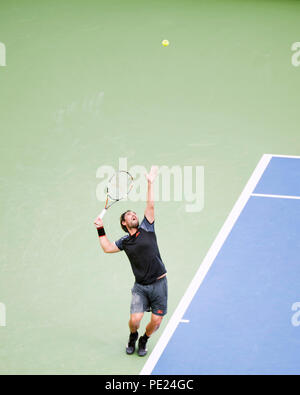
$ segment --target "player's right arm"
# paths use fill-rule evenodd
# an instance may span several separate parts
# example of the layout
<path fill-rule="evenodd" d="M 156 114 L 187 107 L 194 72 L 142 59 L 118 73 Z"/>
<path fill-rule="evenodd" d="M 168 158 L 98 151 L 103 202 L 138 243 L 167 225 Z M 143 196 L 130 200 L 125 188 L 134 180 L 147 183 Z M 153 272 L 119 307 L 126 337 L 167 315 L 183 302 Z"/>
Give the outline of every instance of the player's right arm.
<path fill-rule="evenodd" d="M 97 229 L 99 235 L 99 239 L 100 245 L 104 252 L 107 253 L 113 253 L 120 252 L 120 250 L 116 245 L 116 244 L 108 240 L 108 239 L 104 231 L 103 223 L 102 219 L 98 216 L 94 222 L 95 225 Z"/>

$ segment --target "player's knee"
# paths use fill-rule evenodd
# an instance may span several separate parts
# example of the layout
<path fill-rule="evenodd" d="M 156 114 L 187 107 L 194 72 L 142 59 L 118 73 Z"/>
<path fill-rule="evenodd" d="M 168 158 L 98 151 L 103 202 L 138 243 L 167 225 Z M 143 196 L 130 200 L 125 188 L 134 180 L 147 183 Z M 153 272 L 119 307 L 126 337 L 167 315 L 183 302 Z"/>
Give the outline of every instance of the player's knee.
<path fill-rule="evenodd" d="M 155 326 L 156 330 L 159 329 L 160 326 L 163 319 L 163 317 L 161 316 L 153 315 L 152 317 L 152 321 Z"/>
<path fill-rule="evenodd" d="M 139 328 L 140 323 L 143 316 L 144 315 L 140 315 L 139 314 L 135 315 L 132 315 L 130 318 L 130 323 L 137 328 Z"/>

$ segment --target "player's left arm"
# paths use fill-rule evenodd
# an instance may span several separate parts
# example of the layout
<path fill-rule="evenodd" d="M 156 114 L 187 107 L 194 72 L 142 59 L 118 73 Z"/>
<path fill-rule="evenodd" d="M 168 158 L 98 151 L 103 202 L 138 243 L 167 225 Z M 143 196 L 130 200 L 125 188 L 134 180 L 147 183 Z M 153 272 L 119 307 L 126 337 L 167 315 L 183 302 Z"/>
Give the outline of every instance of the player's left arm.
<path fill-rule="evenodd" d="M 149 174 L 145 175 L 148 183 L 147 198 L 147 204 L 144 215 L 150 223 L 153 223 L 155 218 L 154 209 L 154 182 L 156 178 L 158 171 L 158 167 L 156 166 L 152 166 Z"/>

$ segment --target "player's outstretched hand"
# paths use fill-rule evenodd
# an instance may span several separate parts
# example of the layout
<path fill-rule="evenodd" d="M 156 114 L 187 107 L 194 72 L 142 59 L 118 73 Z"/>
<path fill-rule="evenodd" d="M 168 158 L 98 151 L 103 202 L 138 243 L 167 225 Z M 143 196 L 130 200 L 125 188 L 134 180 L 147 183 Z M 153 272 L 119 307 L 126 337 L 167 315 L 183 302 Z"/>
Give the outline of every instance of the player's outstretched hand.
<path fill-rule="evenodd" d="M 153 183 L 157 175 L 158 171 L 158 166 L 152 166 L 150 172 L 146 175 L 146 179 L 150 182 Z"/>
<path fill-rule="evenodd" d="M 102 220 L 99 216 L 95 219 L 94 224 L 96 227 L 97 228 L 103 227 L 103 222 Z"/>

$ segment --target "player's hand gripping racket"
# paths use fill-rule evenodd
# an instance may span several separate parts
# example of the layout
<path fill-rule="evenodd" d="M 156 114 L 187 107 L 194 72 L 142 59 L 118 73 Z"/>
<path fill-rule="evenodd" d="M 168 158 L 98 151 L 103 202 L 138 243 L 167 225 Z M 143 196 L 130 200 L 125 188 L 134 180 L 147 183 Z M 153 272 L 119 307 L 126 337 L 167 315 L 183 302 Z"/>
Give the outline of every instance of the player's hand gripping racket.
<path fill-rule="evenodd" d="M 118 171 L 112 176 L 108 182 L 106 193 L 107 193 L 105 207 L 100 214 L 98 218 L 102 219 L 107 211 L 112 205 L 121 200 L 125 199 L 128 195 L 133 186 L 133 178 L 128 171 Z"/>

